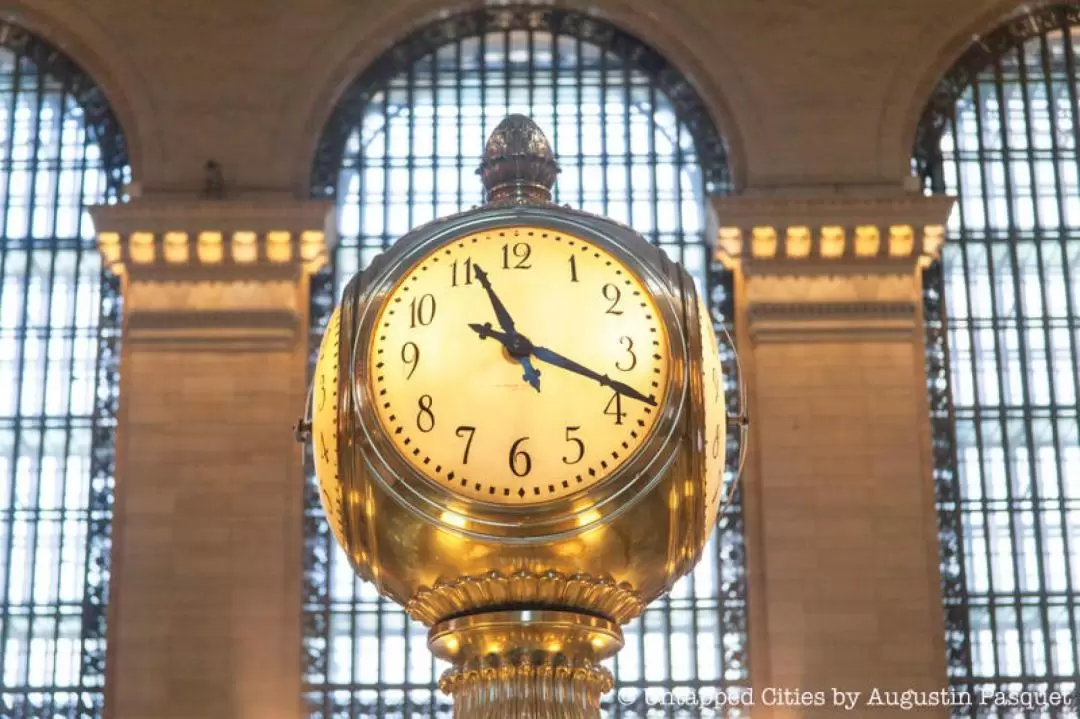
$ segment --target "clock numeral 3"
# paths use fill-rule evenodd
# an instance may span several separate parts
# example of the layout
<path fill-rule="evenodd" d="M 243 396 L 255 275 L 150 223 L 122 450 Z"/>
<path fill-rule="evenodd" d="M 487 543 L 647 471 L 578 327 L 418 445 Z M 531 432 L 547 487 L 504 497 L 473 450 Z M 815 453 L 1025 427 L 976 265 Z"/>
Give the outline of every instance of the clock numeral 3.
<path fill-rule="evenodd" d="M 503 269 L 530 269 L 532 264 L 528 264 L 528 260 L 531 254 L 531 246 L 525 242 L 516 242 L 512 247 L 508 244 L 502 245 Z M 513 260 L 514 264 L 510 265 Z"/>
<path fill-rule="evenodd" d="M 636 355 L 633 351 L 633 342 L 631 338 L 627 336 L 623 336 L 619 338 L 620 345 L 625 345 L 627 354 L 630 356 L 625 367 L 623 363 L 625 360 L 619 360 L 614 366 L 621 371 L 628 372 L 636 367 L 637 361 Z"/>
<path fill-rule="evenodd" d="M 606 314 L 618 315 L 622 315 L 623 311 L 617 308 L 621 298 L 621 291 L 617 286 L 611 283 L 608 283 L 603 286 L 602 291 L 603 297 L 612 303 L 605 311 Z"/>
<path fill-rule="evenodd" d="M 434 318 L 436 311 L 436 301 L 433 295 L 426 294 L 418 298 L 414 298 L 410 303 L 410 327 L 414 328 L 418 326 L 426 326 L 430 324 Z"/>
<path fill-rule="evenodd" d="M 467 258 L 460 262 L 462 268 L 463 278 L 461 282 L 462 285 L 471 285 L 473 275 L 471 258 Z M 455 259 L 452 265 L 452 286 L 455 287 L 459 286 L 459 260 Z"/>
<path fill-rule="evenodd" d="M 606 405 L 603 413 L 606 415 L 615 417 L 615 425 L 622 425 L 622 421 L 626 414 L 621 407 L 621 399 L 622 395 L 618 392 L 615 392 L 613 396 Z"/>
<path fill-rule="evenodd" d="M 433 398 L 429 395 L 425 394 L 420 396 L 418 403 L 419 408 L 416 420 L 417 428 L 422 432 L 427 433 L 433 430 L 435 426 L 435 417 L 432 411 Z"/>
<path fill-rule="evenodd" d="M 518 449 L 520 445 L 530 438 L 526 436 L 516 440 L 510 447 L 509 458 L 509 467 L 512 473 L 518 477 L 524 477 L 530 473 L 532 466 L 530 455 L 523 449 Z"/>
<path fill-rule="evenodd" d="M 474 426 L 459 426 L 455 431 L 455 435 L 460 438 L 463 437 L 463 433 L 467 433 L 468 437 L 467 437 L 463 455 L 462 464 L 468 464 L 469 453 L 476 429 Z"/>
<path fill-rule="evenodd" d="M 420 357 L 420 352 L 418 347 L 415 343 L 410 341 L 405 343 L 402 347 L 401 352 L 401 359 L 406 365 L 410 365 L 406 378 L 407 380 L 411 378 L 417 367 Z"/>
<path fill-rule="evenodd" d="M 580 430 L 580 426 L 566 426 L 565 440 L 576 445 L 577 449 L 577 456 L 573 460 L 566 456 L 562 456 L 562 461 L 566 464 L 571 465 L 580 462 L 584 455 L 585 451 L 585 443 L 579 438 L 571 436 L 573 432 Z"/>

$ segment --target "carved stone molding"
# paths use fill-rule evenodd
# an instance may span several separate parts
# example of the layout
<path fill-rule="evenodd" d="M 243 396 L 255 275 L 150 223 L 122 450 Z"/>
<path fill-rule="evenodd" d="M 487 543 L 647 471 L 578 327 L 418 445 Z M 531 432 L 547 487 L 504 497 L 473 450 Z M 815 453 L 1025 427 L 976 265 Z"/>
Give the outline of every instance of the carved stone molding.
<path fill-rule="evenodd" d="M 902 195 L 885 198 L 716 197 L 712 199 L 711 232 L 716 239 L 716 258 L 731 269 L 738 268 L 746 275 L 871 275 L 911 273 L 917 265 L 925 267 L 936 257 L 945 238 L 944 225 L 953 202 L 951 198 L 938 196 Z"/>
<path fill-rule="evenodd" d="M 100 206 L 90 209 L 98 232 L 98 246 L 105 266 L 124 278 L 124 345 L 156 350 L 207 348 L 217 351 L 237 351 L 290 349 L 300 341 L 307 314 L 306 277 L 325 264 L 333 214 L 329 202 L 179 201 L 142 200 L 125 205 Z"/>

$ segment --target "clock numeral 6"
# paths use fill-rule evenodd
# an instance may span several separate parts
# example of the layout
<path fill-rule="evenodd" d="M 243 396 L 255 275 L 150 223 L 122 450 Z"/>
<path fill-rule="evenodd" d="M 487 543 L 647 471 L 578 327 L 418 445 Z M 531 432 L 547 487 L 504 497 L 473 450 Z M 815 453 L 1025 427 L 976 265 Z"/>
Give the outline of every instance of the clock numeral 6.
<path fill-rule="evenodd" d="M 476 429 L 474 426 L 459 426 L 455 431 L 455 435 L 460 438 L 463 437 L 463 433 L 467 433 L 468 437 L 467 437 L 463 455 L 462 464 L 468 464 L 469 453 Z"/>
<path fill-rule="evenodd" d="M 406 378 L 407 380 L 411 378 L 417 367 L 420 357 L 420 352 L 418 346 L 413 342 L 409 341 L 402 346 L 401 353 L 401 359 L 406 365 L 410 365 Z"/>
<path fill-rule="evenodd" d="M 418 298 L 414 297 L 410 304 L 410 328 L 414 328 L 418 326 L 426 326 L 430 324 L 434 318 L 436 311 L 436 301 L 433 295 L 426 294 Z"/>
<path fill-rule="evenodd" d="M 510 447 L 509 458 L 509 467 L 512 473 L 518 477 L 524 477 L 530 473 L 532 467 L 531 456 L 523 449 L 518 449 L 520 445 L 530 438 L 526 436 L 516 440 Z"/>
<path fill-rule="evenodd" d="M 566 426 L 565 440 L 576 445 L 577 449 L 577 456 L 573 460 L 566 456 L 562 456 L 562 461 L 566 464 L 571 465 L 580 462 L 584 455 L 585 451 L 585 443 L 579 438 L 571 436 L 573 432 L 580 430 L 580 426 Z"/>
<path fill-rule="evenodd" d="M 433 430 L 435 426 L 435 417 L 432 411 L 433 398 L 429 395 L 425 394 L 420 396 L 418 403 L 419 408 L 416 419 L 417 428 L 422 432 L 427 433 Z"/>

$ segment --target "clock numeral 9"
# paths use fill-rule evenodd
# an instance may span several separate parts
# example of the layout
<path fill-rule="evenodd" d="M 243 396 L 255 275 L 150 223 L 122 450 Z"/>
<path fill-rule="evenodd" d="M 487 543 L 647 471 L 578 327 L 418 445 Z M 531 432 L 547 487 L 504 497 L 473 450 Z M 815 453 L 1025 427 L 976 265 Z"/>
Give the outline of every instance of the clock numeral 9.
<path fill-rule="evenodd" d="M 713 459 L 719 458 L 721 437 L 720 428 L 720 424 L 717 424 L 715 428 L 715 432 L 712 443 L 711 450 L 711 454 Z"/>
<path fill-rule="evenodd" d="M 603 297 L 612 303 L 605 311 L 606 314 L 618 315 L 622 315 L 623 311 L 617 308 L 621 298 L 621 291 L 617 286 L 611 283 L 608 283 L 603 286 L 602 291 Z"/>
<path fill-rule="evenodd" d="M 420 352 L 418 346 L 413 342 L 409 341 L 402 346 L 401 353 L 401 359 L 406 365 L 410 365 L 406 378 L 407 380 L 411 378 L 417 368 L 420 357 Z"/>
<path fill-rule="evenodd" d="M 502 245 L 503 269 L 530 269 L 532 265 L 527 262 L 531 254 L 531 246 L 525 242 L 516 242 L 512 247 L 508 244 Z M 511 268 L 511 261 L 516 261 Z"/>
<path fill-rule="evenodd" d="M 520 445 L 530 438 L 526 436 L 516 440 L 510 447 L 509 458 L 509 467 L 511 472 L 518 477 L 524 477 L 530 473 L 532 467 L 531 456 L 523 449 L 518 449 Z"/>
<path fill-rule="evenodd" d="M 622 421 L 626 414 L 621 407 L 621 399 L 622 395 L 616 391 L 613 396 L 606 405 L 603 414 L 615 417 L 615 425 L 622 425 Z"/>
<path fill-rule="evenodd" d="M 460 262 L 462 268 L 463 276 L 462 285 L 471 285 L 473 275 L 471 258 L 467 258 Z M 452 265 L 452 286 L 455 287 L 459 286 L 459 260 L 455 259 Z"/>
<path fill-rule="evenodd" d="M 468 464 L 469 453 L 476 429 L 474 426 L 459 426 L 455 431 L 455 435 L 460 438 L 463 437 L 463 432 L 468 434 L 463 455 L 462 464 Z"/>
<path fill-rule="evenodd" d="M 414 328 L 418 326 L 426 326 L 430 324 L 434 318 L 436 311 L 436 301 L 433 295 L 426 294 L 418 298 L 414 297 L 410 304 L 410 327 Z"/>
<path fill-rule="evenodd" d="M 572 433 L 580 430 L 580 426 L 566 426 L 565 441 L 576 444 L 577 450 L 577 458 L 571 459 L 566 456 L 562 456 L 562 461 L 566 464 L 571 465 L 580 462 L 584 455 L 585 451 L 585 443 L 579 438 L 570 436 Z"/>
<path fill-rule="evenodd" d="M 422 432 L 427 433 L 433 430 L 435 426 L 435 417 L 432 411 L 433 398 L 429 395 L 425 394 L 420 396 L 418 403 L 419 410 L 416 419 L 417 428 Z"/>
<path fill-rule="evenodd" d="M 619 343 L 626 346 L 626 351 L 629 357 L 624 367 L 623 360 L 616 361 L 615 367 L 621 371 L 628 372 L 635 368 L 637 363 L 637 359 L 636 355 L 633 351 L 633 342 L 631 338 L 627 336 L 623 336 L 619 338 Z"/>

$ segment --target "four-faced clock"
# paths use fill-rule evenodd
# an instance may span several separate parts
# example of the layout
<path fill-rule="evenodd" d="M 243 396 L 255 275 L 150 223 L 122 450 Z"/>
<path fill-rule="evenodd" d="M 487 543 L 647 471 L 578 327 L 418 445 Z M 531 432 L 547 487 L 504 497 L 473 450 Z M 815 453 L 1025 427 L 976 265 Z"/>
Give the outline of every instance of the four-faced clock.
<path fill-rule="evenodd" d="M 435 247 L 404 272 L 383 301 L 368 348 L 366 381 L 381 429 L 397 450 L 423 477 L 464 499 L 506 505 L 530 505 L 563 498 L 602 482 L 634 455 L 656 424 L 671 372 L 667 331 L 651 291 L 634 271 L 599 244 L 577 235 L 537 226 L 515 226 L 476 231 Z"/>

